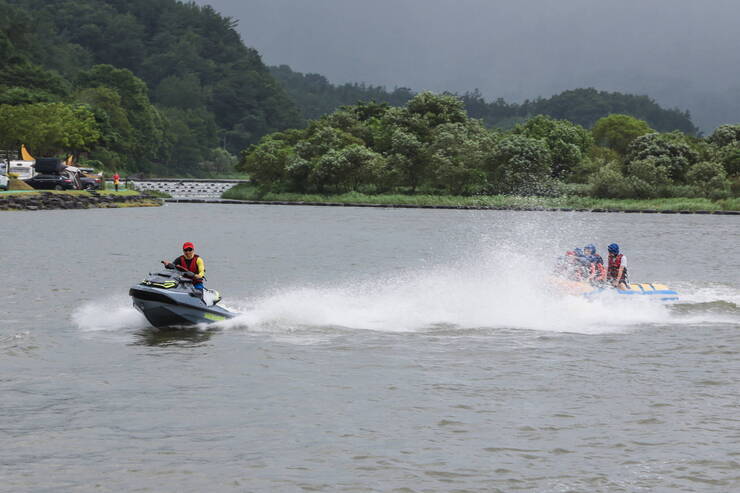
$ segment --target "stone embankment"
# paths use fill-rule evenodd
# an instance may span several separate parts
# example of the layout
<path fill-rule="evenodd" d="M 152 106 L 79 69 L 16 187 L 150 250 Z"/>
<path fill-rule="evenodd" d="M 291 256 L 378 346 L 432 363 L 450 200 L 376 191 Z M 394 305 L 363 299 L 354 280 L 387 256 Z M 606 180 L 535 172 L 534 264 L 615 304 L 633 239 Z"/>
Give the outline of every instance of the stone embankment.
<path fill-rule="evenodd" d="M 31 193 L 0 195 L 0 210 L 27 210 L 72 209 L 107 208 L 130 207 L 144 207 L 161 206 L 163 203 L 161 199 L 144 195 L 122 195 L 102 194 L 95 192 L 82 194 L 41 192 L 39 193 Z"/>

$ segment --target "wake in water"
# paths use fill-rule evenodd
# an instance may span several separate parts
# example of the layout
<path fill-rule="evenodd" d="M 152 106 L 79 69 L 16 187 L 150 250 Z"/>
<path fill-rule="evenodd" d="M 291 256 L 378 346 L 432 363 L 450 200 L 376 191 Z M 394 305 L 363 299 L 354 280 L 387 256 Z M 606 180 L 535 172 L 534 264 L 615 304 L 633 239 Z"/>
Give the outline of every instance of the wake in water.
<path fill-rule="evenodd" d="M 479 254 L 475 260 L 413 272 L 408 272 L 336 286 L 306 286 L 281 289 L 253 300 L 231 303 L 241 316 L 215 325 L 222 330 L 242 328 L 258 332 L 281 333 L 310 328 L 331 328 L 396 332 L 419 332 L 439 327 L 467 329 L 521 329 L 592 334 L 619 331 L 646 325 L 697 324 L 707 322 L 738 323 L 739 292 L 730 286 L 682 284 L 677 286 L 683 302 L 675 305 L 664 305 L 653 300 L 608 294 L 592 300 L 555 291 L 547 281 L 550 266 L 535 264 L 528 255 Z M 132 307 L 129 298 L 121 297 L 84 305 L 73 314 L 73 320 L 83 331 L 110 331 L 145 328 L 149 323 Z"/>
<path fill-rule="evenodd" d="M 226 327 L 245 326 L 252 330 L 272 331 L 311 326 L 336 327 L 382 331 L 421 331 L 440 326 L 464 328 L 507 328 L 565 332 L 596 333 L 614 331 L 641 324 L 667 322 L 671 315 L 665 307 L 647 300 L 625 299 L 616 295 L 592 301 L 581 297 L 565 296 L 552 290 L 546 280 L 549 269 L 543 265 L 534 265 L 528 256 L 507 255 L 503 257 L 483 257 L 474 263 L 440 267 L 421 272 L 413 272 L 336 287 L 305 287 L 280 290 L 239 308 L 243 315 L 219 325 Z"/>
<path fill-rule="evenodd" d="M 107 332 L 148 327 L 148 321 L 133 307 L 129 297 L 118 296 L 102 300 L 86 303 L 74 311 L 72 315 L 72 321 L 82 330 L 88 332 L 103 331 Z"/>

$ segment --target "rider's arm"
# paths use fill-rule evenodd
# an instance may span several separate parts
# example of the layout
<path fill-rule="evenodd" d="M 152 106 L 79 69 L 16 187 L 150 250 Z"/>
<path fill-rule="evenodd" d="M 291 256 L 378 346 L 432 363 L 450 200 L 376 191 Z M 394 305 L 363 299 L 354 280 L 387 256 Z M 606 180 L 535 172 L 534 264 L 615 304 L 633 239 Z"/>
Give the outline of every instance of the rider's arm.
<path fill-rule="evenodd" d="M 172 262 L 168 262 L 165 260 L 162 261 L 166 269 L 175 269 L 178 261 L 179 261 L 179 257 Z"/>
<path fill-rule="evenodd" d="M 205 267 L 203 259 L 200 256 L 197 260 L 197 264 L 198 272 L 196 275 L 202 279 L 205 275 Z"/>
<path fill-rule="evenodd" d="M 619 269 L 617 275 L 617 280 L 619 280 L 619 282 L 625 282 L 622 280 L 623 278 L 624 269 L 627 267 L 627 260 L 626 256 L 622 255 L 622 257 Z"/>

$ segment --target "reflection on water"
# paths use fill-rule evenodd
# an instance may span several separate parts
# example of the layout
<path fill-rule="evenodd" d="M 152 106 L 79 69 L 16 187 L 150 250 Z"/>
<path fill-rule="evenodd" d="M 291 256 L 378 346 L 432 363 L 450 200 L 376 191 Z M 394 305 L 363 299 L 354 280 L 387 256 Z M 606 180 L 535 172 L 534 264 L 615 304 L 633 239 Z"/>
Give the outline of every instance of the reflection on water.
<path fill-rule="evenodd" d="M 165 347 L 169 346 L 192 347 L 198 347 L 209 341 L 216 330 L 214 329 L 203 330 L 197 329 L 156 329 L 152 328 L 142 330 L 135 333 L 135 339 L 132 345 L 158 346 Z"/>

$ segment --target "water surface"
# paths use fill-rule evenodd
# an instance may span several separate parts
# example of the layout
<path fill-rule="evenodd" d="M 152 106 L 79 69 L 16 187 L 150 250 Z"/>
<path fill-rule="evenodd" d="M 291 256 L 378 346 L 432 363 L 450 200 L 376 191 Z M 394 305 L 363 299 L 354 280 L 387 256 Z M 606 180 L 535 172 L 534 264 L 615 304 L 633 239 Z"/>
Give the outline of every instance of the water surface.
<path fill-rule="evenodd" d="M 740 295 L 738 255 L 740 224 L 735 217 L 199 205 L 177 204 L 162 208 L 4 213 L 0 218 L 5 283 L 0 331 L 0 491 L 732 491 L 740 488 Z M 193 241 L 206 260 L 209 281 L 242 316 L 211 330 L 164 333 L 153 331 L 131 306 L 126 291 L 162 260 L 174 258 L 183 241 Z M 542 286 L 552 258 L 567 249 L 595 241 L 600 247 L 617 240 L 629 258 L 632 280 L 664 282 L 681 291 L 682 302 L 669 306 L 610 298 L 593 302 L 558 295 Z"/>

